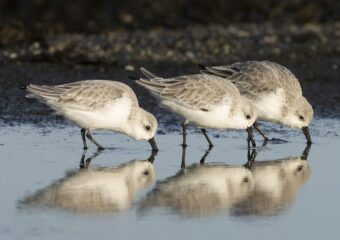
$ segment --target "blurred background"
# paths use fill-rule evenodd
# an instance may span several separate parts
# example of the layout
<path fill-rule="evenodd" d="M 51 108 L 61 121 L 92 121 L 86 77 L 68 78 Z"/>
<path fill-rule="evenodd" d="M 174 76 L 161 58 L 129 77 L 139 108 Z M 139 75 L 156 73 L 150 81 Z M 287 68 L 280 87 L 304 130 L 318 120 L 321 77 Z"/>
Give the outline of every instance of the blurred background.
<path fill-rule="evenodd" d="M 205 25 L 216 24 L 226 26 L 235 23 L 261 23 L 270 21 L 277 23 L 298 23 L 302 24 L 309 23 L 328 23 L 340 20 L 340 3 L 336 0 L 289 0 L 285 1 L 269 0 L 242 0 L 238 1 L 228 0 L 160 0 L 156 1 L 148 0 L 141 0 L 137 1 L 129 0 L 71 0 L 67 1 L 57 0 L 2 0 L 0 3 L 1 21 L 4 25 L 11 24 L 33 31 L 34 35 L 41 31 L 46 31 L 50 33 L 71 32 L 98 33 L 119 28 L 136 29 L 147 29 L 157 27 L 171 28 L 175 29 L 197 24 Z"/>
<path fill-rule="evenodd" d="M 340 0 L 289 0 L 285 1 L 267 0 L 195 0 L 141 0 L 137 1 L 127 0 L 64 0 L 0 0 L 0 92 L 6 100 L 0 103 L 1 119 L 6 120 L 26 121 L 33 116 L 45 116 L 48 110 L 40 106 L 35 110 L 21 101 L 22 95 L 17 94 L 16 83 L 29 82 L 55 84 L 85 79 L 99 78 L 123 81 L 133 87 L 139 94 L 149 109 L 153 100 L 149 98 L 144 90 L 133 85 L 128 79 L 127 75 L 139 75 L 139 66 L 144 66 L 164 76 L 198 72 L 196 63 L 225 65 L 236 61 L 247 60 L 269 60 L 277 62 L 291 69 L 301 81 L 305 93 L 321 116 L 340 116 L 338 77 L 340 62 Z M 13 106 L 21 111 L 13 114 Z"/>

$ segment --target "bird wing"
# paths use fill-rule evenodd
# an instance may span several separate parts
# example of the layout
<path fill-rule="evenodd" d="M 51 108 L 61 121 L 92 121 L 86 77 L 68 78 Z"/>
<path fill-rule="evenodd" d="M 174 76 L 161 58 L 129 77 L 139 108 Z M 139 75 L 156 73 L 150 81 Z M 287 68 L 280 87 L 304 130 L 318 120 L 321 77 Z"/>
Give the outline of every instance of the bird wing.
<path fill-rule="evenodd" d="M 279 83 L 285 89 L 288 94 L 291 94 L 295 96 L 299 95 L 301 96 L 302 95 L 302 91 L 301 86 L 298 80 L 295 76 L 290 70 L 283 66 L 273 62 L 267 61 L 263 61 L 264 64 L 272 69 L 275 69 Z"/>
<path fill-rule="evenodd" d="M 102 108 L 110 102 L 122 97 L 126 92 L 131 99 L 133 104 L 138 106 L 138 101 L 133 91 L 127 85 L 118 82 L 98 80 L 87 80 L 85 81 L 80 81 L 61 85 L 51 86 L 30 84 L 27 88 L 27 91 L 31 94 L 28 96 L 36 98 L 52 107 L 59 105 L 75 108 L 91 110 L 97 110 Z"/>
<path fill-rule="evenodd" d="M 232 64 L 228 66 L 219 66 L 211 67 L 201 66 L 201 72 L 218 76 L 226 78 L 236 85 L 241 93 L 251 98 L 255 98 L 262 94 L 270 93 L 275 91 L 280 87 L 284 88 L 287 92 L 292 91 L 296 93 L 302 93 L 300 85 L 298 81 L 292 73 L 286 68 L 282 66 L 272 62 L 266 61 L 258 62 L 260 61 L 247 61 L 245 62 L 239 62 Z"/>
<path fill-rule="evenodd" d="M 140 69 L 143 74 L 149 79 L 156 78 L 158 78 L 158 76 L 150 71 L 146 69 L 143 67 L 140 68 Z"/>
<path fill-rule="evenodd" d="M 197 110 L 208 111 L 215 107 L 218 104 L 222 102 L 229 103 L 232 101 L 236 101 L 239 96 L 239 92 L 235 86 L 230 82 L 217 76 L 204 74 L 199 74 L 195 75 L 187 75 L 166 79 L 158 77 L 149 79 L 142 79 L 135 81 L 140 85 L 146 88 L 159 98 L 173 101 L 188 108 Z"/>

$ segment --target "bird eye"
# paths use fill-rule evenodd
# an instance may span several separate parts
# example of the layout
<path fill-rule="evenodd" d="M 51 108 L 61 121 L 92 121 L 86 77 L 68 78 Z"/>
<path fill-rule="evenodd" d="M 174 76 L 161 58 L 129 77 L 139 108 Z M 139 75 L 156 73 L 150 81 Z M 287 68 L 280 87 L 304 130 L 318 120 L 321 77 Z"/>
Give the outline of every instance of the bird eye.
<path fill-rule="evenodd" d="M 149 171 L 147 170 L 146 170 L 142 173 L 145 175 L 149 175 Z"/>
<path fill-rule="evenodd" d="M 299 117 L 301 121 L 302 120 L 303 122 L 304 118 L 304 117 L 300 115 Z"/>
<path fill-rule="evenodd" d="M 244 184 L 245 183 L 249 182 L 249 178 L 248 177 L 244 177 L 243 180 Z"/>
<path fill-rule="evenodd" d="M 303 166 L 302 165 L 298 166 L 297 171 L 297 172 L 301 172 L 303 170 Z"/>
<path fill-rule="evenodd" d="M 147 129 L 145 130 L 150 130 L 152 128 L 148 125 L 144 127 Z"/>
<path fill-rule="evenodd" d="M 250 115 L 246 115 L 246 118 L 249 119 L 252 117 Z"/>

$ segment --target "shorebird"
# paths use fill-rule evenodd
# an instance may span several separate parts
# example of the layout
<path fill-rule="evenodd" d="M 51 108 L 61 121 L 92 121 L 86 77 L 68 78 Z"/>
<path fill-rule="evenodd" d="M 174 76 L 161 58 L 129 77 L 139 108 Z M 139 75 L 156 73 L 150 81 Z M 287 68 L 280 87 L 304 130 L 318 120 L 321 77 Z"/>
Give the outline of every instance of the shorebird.
<path fill-rule="evenodd" d="M 258 120 L 268 121 L 284 125 L 293 128 L 301 128 L 307 140 L 307 143 L 312 143 L 308 127 L 313 117 L 313 108 L 307 100 L 302 94 L 302 90 L 299 81 L 290 70 L 276 63 L 268 61 L 246 61 L 244 62 L 237 62 L 228 66 L 214 66 L 212 67 L 200 65 L 201 73 L 214 75 L 226 79 L 236 85 L 242 95 L 246 96 L 249 100 L 253 102 L 257 112 Z M 266 142 L 270 139 L 258 128 L 257 121 L 253 126 L 262 136 Z"/>
<path fill-rule="evenodd" d="M 225 81 L 221 78 L 217 76 L 205 74 L 186 75 L 167 79 L 159 77 L 142 67 L 141 70 L 148 79 L 139 78 L 134 78 L 135 82 L 149 90 L 154 97 L 158 100 L 161 106 L 180 116 L 183 120 L 182 124 L 183 136 L 183 146 L 186 147 L 186 126 L 190 124 L 200 128 L 210 147 L 214 146 L 207 134 L 206 128 L 217 129 L 247 129 L 248 133 L 248 146 L 250 141 L 255 145 L 254 140 L 250 132 L 250 128 L 256 120 L 256 112 L 248 99 L 240 95 L 238 89 L 229 81 Z"/>
<path fill-rule="evenodd" d="M 56 111 L 56 113 L 62 115 L 73 122 L 81 128 L 81 133 L 84 149 L 87 149 L 86 137 L 100 149 L 105 149 L 91 136 L 91 131 L 98 129 L 105 129 L 125 134 L 137 140 L 148 140 L 154 152 L 158 150 L 154 137 L 158 126 L 156 118 L 150 113 L 139 107 L 138 101 L 136 95 L 130 87 L 123 83 L 113 81 L 99 80 L 86 80 L 66 84 L 51 86 L 30 84 L 26 86 L 22 85 L 21 88 L 26 90 L 29 94 L 26 96 L 30 98 L 35 98 L 44 103 Z"/>

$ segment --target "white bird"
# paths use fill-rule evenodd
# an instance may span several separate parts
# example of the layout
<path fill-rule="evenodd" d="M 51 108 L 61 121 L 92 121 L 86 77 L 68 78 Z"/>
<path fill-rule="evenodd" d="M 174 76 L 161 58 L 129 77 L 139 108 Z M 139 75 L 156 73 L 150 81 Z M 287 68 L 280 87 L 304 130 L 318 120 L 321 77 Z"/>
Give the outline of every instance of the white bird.
<path fill-rule="evenodd" d="M 56 111 L 56 113 L 62 115 L 73 122 L 81 128 L 81 133 L 84 149 L 87 149 L 86 137 L 100 149 L 105 149 L 92 138 L 91 131 L 98 129 L 105 129 L 125 134 L 137 140 L 148 140 L 152 147 L 153 151 L 158 151 L 154 138 L 158 126 L 156 118 L 150 113 L 139 107 L 138 101 L 136 95 L 130 87 L 123 83 L 113 81 L 99 80 L 86 80 L 60 85 L 51 86 L 31 84 L 27 86 L 20 86 L 30 93 L 26 96 L 30 98 L 35 98 L 44 103 Z"/>
<path fill-rule="evenodd" d="M 217 129 L 246 129 L 252 126 L 256 119 L 256 113 L 250 101 L 246 98 L 241 96 L 237 88 L 229 81 L 225 81 L 221 78 L 216 76 L 205 74 L 188 75 L 165 79 L 157 76 L 144 68 L 140 68 L 148 79 L 135 79 L 137 83 L 150 91 L 158 100 L 161 106 L 167 109 L 183 118 L 183 122 L 182 126 L 183 132 L 183 146 L 186 146 L 186 125 L 191 124 L 200 128 L 211 148 L 213 145 L 206 133 L 206 128 Z M 253 142 L 253 138 L 249 139 Z"/>
<path fill-rule="evenodd" d="M 247 61 L 245 62 L 237 62 L 228 66 L 217 66 L 211 67 L 199 65 L 202 73 L 206 73 L 222 77 L 230 81 L 236 85 L 242 95 L 243 95 L 253 102 L 257 112 L 259 120 L 272 122 L 288 126 L 294 128 L 301 128 L 306 138 L 308 143 L 312 143 L 308 127 L 313 117 L 313 108 L 302 94 L 302 90 L 299 81 L 290 70 L 276 63 L 268 61 Z M 264 138 L 266 142 L 268 139 L 257 126 L 256 121 L 254 126 Z"/>
<path fill-rule="evenodd" d="M 140 160 L 134 160 L 130 162 L 117 167 L 109 168 L 96 168 L 82 169 L 68 174 L 63 178 L 54 182 L 50 186 L 38 191 L 32 195 L 26 197 L 20 202 L 23 206 L 40 207 L 52 207 L 80 213 L 116 212 L 128 209 L 131 205 L 134 199 L 135 194 L 154 182 L 155 174 L 153 164 L 148 161 Z"/>

